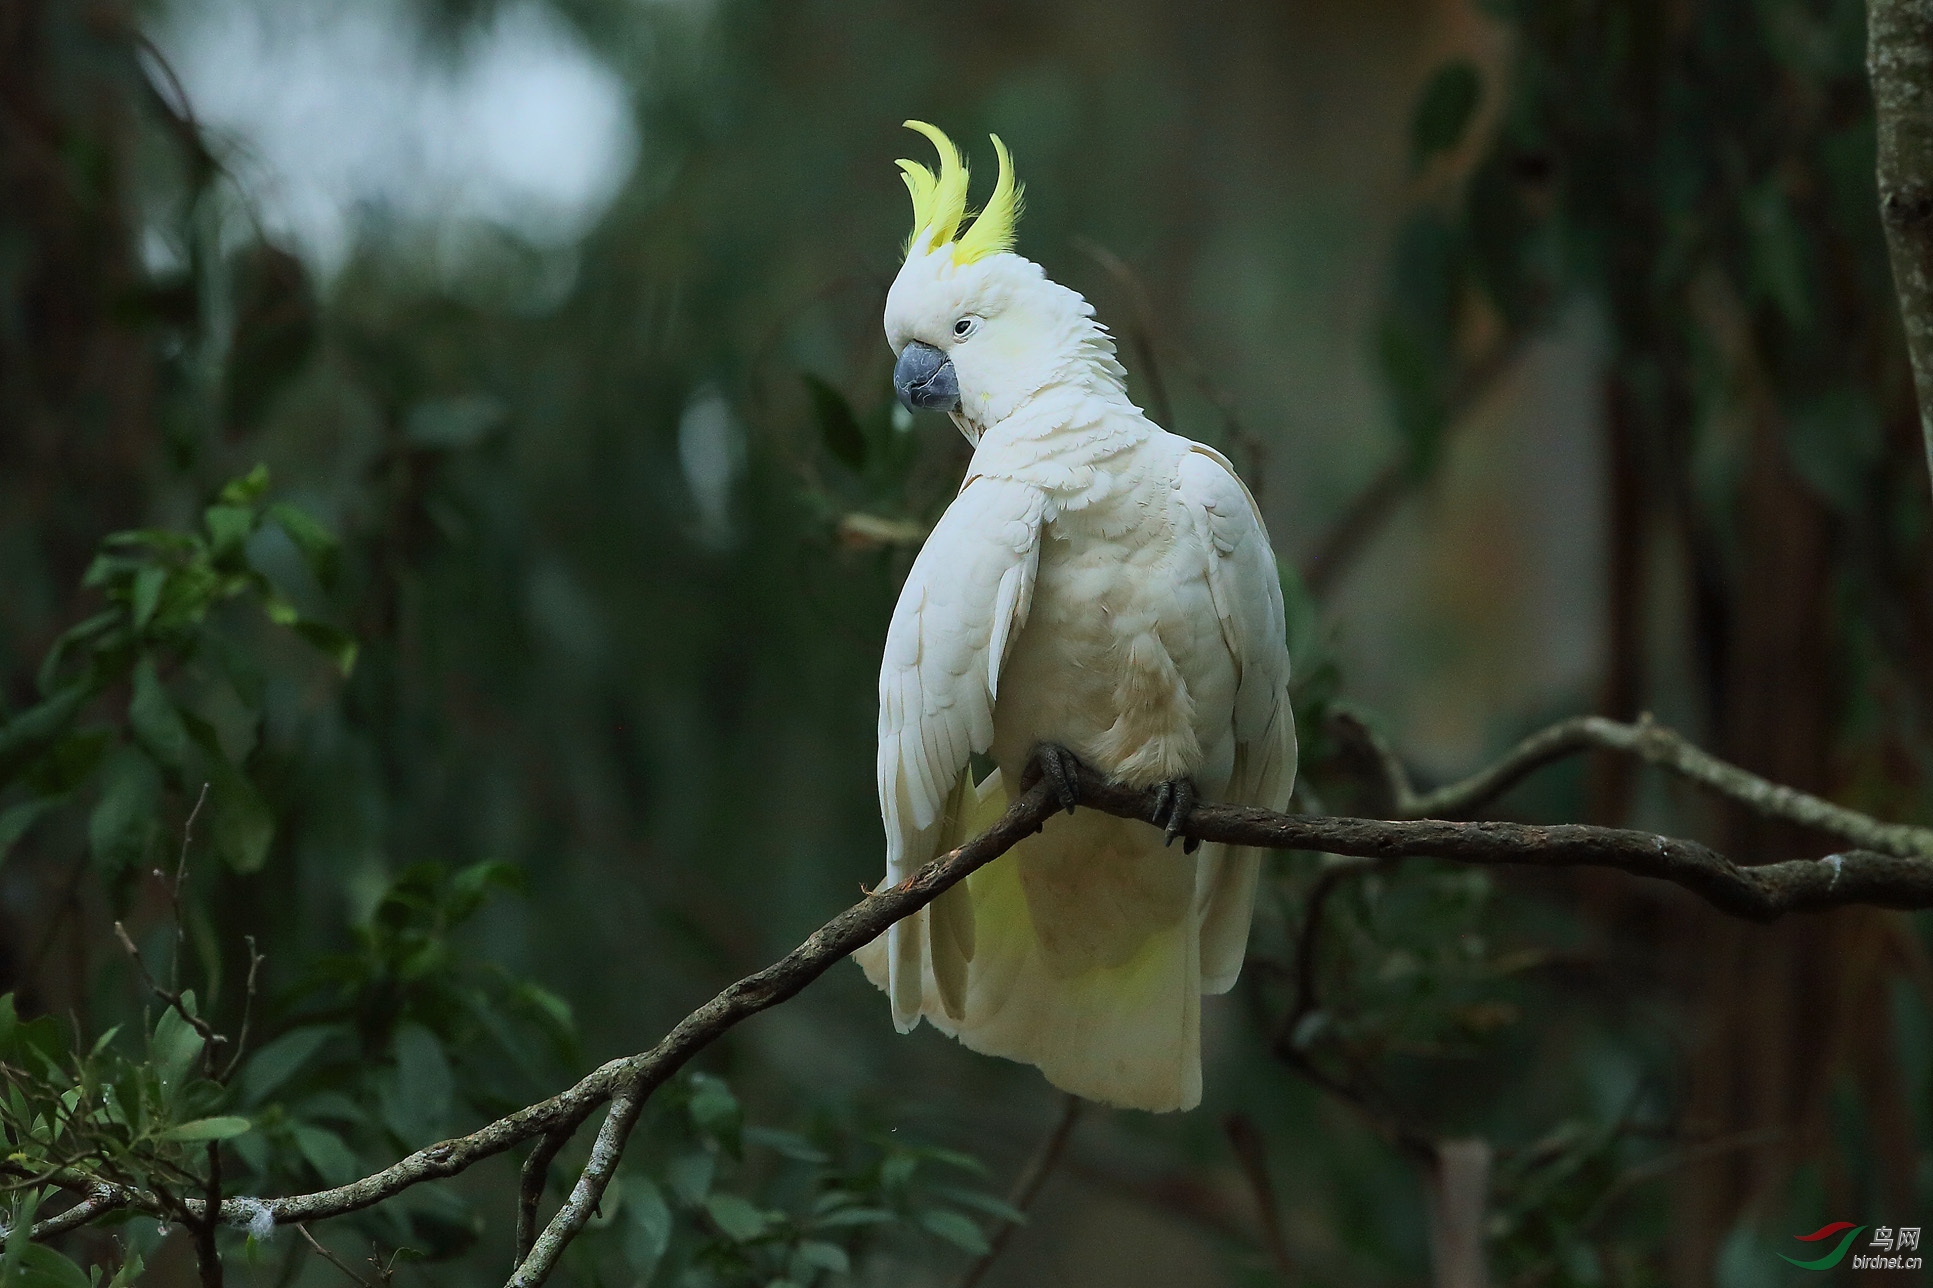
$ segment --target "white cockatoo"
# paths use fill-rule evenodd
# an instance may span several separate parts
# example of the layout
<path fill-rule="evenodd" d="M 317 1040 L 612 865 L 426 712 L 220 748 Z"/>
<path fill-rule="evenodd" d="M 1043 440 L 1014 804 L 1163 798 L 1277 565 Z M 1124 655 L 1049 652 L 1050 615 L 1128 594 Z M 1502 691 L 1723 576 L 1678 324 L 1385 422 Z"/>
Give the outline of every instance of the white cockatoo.
<path fill-rule="evenodd" d="M 1128 786 L 1162 788 L 1167 828 L 1090 811 L 1057 814 L 1038 832 L 857 954 L 903 1032 L 925 1018 L 972 1049 L 1037 1065 L 1055 1086 L 1102 1103 L 1155 1111 L 1189 1109 L 1200 1102 L 1200 996 L 1231 988 L 1243 963 L 1261 852 L 1207 843 L 1191 854 L 1165 844 L 1195 799 L 1286 809 L 1297 765 L 1282 596 L 1269 539 L 1255 503 L 1223 455 L 1155 425 L 1129 400 L 1113 342 L 1085 300 L 1009 249 L 1021 202 L 1007 150 L 996 136 L 999 178 L 987 207 L 965 230 L 968 173 L 954 145 L 934 126 L 908 121 L 939 149 L 940 173 L 900 160 L 914 206 L 914 231 L 884 311 L 899 397 L 909 406 L 946 410 L 975 448 L 961 488 L 918 554 L 890 621 L 880 679 L 878 783 L 888 847 L 887 882 L 896 883 L 995 819 L 1032 757 L 1059 778 L 1070 754 Z"/>

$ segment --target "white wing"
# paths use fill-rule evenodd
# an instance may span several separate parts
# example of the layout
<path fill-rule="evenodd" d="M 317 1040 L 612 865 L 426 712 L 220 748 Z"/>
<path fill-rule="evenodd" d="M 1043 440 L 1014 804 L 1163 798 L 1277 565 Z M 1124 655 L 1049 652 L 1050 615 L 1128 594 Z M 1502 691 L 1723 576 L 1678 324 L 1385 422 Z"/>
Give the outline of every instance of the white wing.
<path fill-rule="evenodd" d="M 1209 585 L 1224 642 L 1234 662 L 1238 679 L 1233 715 L 1236 766 L 1224 799 L 1279 811 L 1287 808 L 1296 772 L 1297 748 L 1288 695 L 1289 667 L 1281 586 L 1273 554 L 1259 510 L 1228 462 L 1213 450 L 1195 443 L 1179 464 L 1178 487 L 1204 541 Z M 1261 851 L 1205 846 L 1198 895 L 1201 918 L 1202 991 L 1221 992 L 1232 986 L 1244 957 Z"/>
<path fill-rule="evenodd" d="M 1044 497 L 1036 487 L 1003 479 L 970 477 L 923 546 L 904 585 L 889 627 L 881 670 L 877 777 L 888 848 L 887 882 L 896 883 L 934 856 L 944 812 L 974 752 L 986 752 L 993 740 L 993 705 L 1003 664 L 1027 617 L 1037 567 Z M 895 1022 L 904 1031 L 920 1017 L 922 952 L 928 917 L 923 914 L 898 922 L 887 935 L 886 963 Z M 963 929 L 949 930 L 950 942 L 965 938 L 947 957 L 971 956 L 971 921 Z M 940 983 L 964 986 L 964 957 L 960 957 L 956 979 L 944 976 Z M 949 901 L 944 913 L 949 926 L 961 909 Z"/>

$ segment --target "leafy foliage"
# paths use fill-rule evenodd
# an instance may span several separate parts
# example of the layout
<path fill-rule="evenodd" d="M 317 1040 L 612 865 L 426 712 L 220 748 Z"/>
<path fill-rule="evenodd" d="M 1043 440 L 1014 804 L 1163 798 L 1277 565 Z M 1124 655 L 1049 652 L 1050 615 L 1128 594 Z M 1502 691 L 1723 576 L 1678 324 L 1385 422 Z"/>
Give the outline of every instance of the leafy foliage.
<path fill-rule="evenodd" d="M 267 502 L 268 470 L 259 467 L 222 487 L 197 532 L 145 529 L 109 535 L 83 582 L 108 604 L 60 635 L 38 669 L 39 702 L 0 723 L 0 800 L 12 799 L 0 813 L 0 859 L 44 814 L 95 791 L 87 832 L 94 862 L 110 878 L 150 867 L 158 851 L 164 792 L 189 802 L 207 784 L 210 838 L 216 854 L 235 872 L 261 868 L 274 834 L 274 818 L 245 768 L 260 716 L 261 670 L 235 635 L 234 609 L 247 603 L 326 654 L 346 674 L 354 665 L 357 645 L 340 629 L 306 615 L 249 560 L 249 545 L 272 523 L 296 545 L 320 581 L 332 577 L 334 538 L 291 504 Z M 123 721 L 105 724 L 87 719 L 102 698 L 124 698 Z"/>
<path fill-rule="evenodd" d="M 698 1288 L 806 1288 L 843 1279 L 870 1255 L 923 1239 L 977 1255 L 988 1248 L 983 1221 L 1020 1222 L 1024 1216 L 978 1186 L 986 1168 L 972 1156 L 828 1116 L 803 1133 L 748 1124 L 742 1107 L 724 1080 L 698 1073 L 659 1095 L 652 1127 L 607 1196 L 593 1233 L 572 1254 L 584 1268 L 620 1261 L 636 1283 Z"/>

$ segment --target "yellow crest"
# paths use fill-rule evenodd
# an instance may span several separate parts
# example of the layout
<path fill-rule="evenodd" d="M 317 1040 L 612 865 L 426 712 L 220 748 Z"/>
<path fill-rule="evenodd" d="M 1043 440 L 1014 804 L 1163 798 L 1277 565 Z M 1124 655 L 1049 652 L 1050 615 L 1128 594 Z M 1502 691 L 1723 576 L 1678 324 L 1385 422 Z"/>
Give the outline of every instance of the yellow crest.
<path fill-rule="evenodd" d="M 924 232 L 927 239 L 923 250 L 930 251 L 952 242 L 954 262 L 964 265 L 1013 248 L 1015 226 L 1022 208 L 1022 191 L 1014 176 L 1010 154 L 998 136 L 990 136 L 998 159 L 998 179 L 988 203 L 963 234 L 958 230 L 967 216 L 968 170 L 957 148 L 940 129 L 924 122 L 907 120 L 905 126 L 924 135 L 935 145 L 941 162 L 938 176 L 918 162 L 902 158 L 897 162 L 914 204 L 914 227 L 907 246 L 909 255 Z"/>

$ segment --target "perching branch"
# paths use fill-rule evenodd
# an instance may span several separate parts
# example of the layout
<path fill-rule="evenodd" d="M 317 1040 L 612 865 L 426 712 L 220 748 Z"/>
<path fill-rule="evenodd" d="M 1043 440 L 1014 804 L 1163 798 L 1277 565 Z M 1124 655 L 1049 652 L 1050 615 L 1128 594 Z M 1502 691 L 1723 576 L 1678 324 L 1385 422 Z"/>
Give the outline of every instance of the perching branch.
<path fill-rule="evenodd" d="M 1471 810 L 1538 766 L 1586 745 L 1629 750 L 1725 793 L 1766 815 L 1807 823 L 1867 846 L 1823 858 L 1744 867 L 1696 842 L 1628 830 L 1588 826 L 1295 816 L 1235 805 L 1199 804 L 1183 823 L 1181 834 L 1201 841 L 1379 859 L 1429 857 L 1485 866 L 1603 867 L 1678 884 L 1734 917 L 1767 922 L 1786 913 L 1855 905 L 1908 909 L 1933 908 L 1933 867 L 1927 830 L 1886 823 L 1766 782 L 1700 752 L 1666 729 L 1590 719 L 1565 723 L 1523 744 L 1495 769 L 1426 797 L 1408 793 L 1409 806 L 1428 800 Z M 778 962 L 733 984 L 685 1018 L 651 1050 L 609 1062 L 571 1088 L 461 1137 L 431 1145 L 372 1175 L 332 1189 L 274 1199 L 224 1198 L 214 1213 L 225 1224 L 257 1227 L 266 1215 L 279 1225 L 326 1219 L 372 1206 L 426 1181 L 446 1178 L 535 1137 L 565 1138 L 602 1104 L 613 1102 L 592 1155 L 566 1203 L 532 1247 L 510 1282 L 518 1288 L 541 1285 L 604 1193 L 642 1103 L 694 1056 L 748 1017 L 790 999 L 836 963 L 1036 831 L 1061 805 L 1045 783 L 1030 782 L 988 831 L 841 913 Z M 115 1210 L 129 1209 L 171 1219 L 204 1220 L 208 1203 L 106 1182 L 77 1166 L 50 1171 L 46 1181 L 81 1196 L 82 1203 L 35 1228 L 35 1238 L 60 1233 Z M 1108 782 L 1084 765 L 1072 783 L 1080 805 L 1132 820 L 1152 818 L 1157 794 Z M 0 1172 L 20 1173 L 0 1160 Z"/>
<path fill-rule="evenodd" d="M 1711 755 L 1646 715 L 1631 725 L 1592 715 L 1562 721 L 1527 737 L 1497 762 L 1466 778 L 1427 793 L 1416 793 L 1400 760 L 1373 733 L 1350 717 L 1352 735 L 1366 739 L 1379 757 L 1390 791 L 1395 818 L 1453 818 L 1467 816 L 1489 804 L 1534 771 L 1573 754 L 1598 749 L 1632 755 L 1735 801 L 1766 818 L 1795 823 L 1840 838 L 1860 848 L 1900 857 L 1933 859 L 1933 829 L 1883 822 L 1801 791 L 1771 782 Z"/>
<path fill-rule="evenodd" d="M 1868 66 L 1875 106 L 1878 205 L 1889 248 L 1893 276 L 1915 382 L 1929 471 L 1933 471 L 1933 0 L 1868 0 Z"/>

